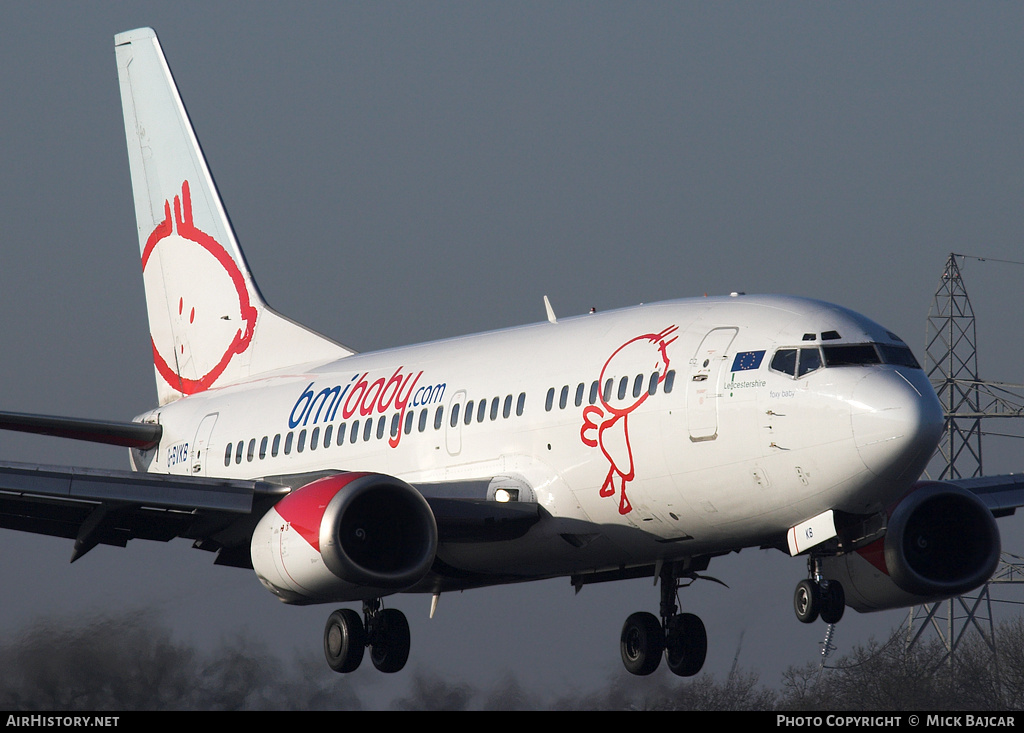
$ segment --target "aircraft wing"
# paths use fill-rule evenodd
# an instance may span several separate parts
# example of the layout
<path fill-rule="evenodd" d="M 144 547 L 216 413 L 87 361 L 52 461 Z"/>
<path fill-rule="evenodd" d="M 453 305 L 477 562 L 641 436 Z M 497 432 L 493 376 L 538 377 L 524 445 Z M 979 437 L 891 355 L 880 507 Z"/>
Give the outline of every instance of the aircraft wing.
<path fill-rule="evenodd" d="M 0 528 L 75 539 L 72 562 L 99 544 L 124 547 L 131 538 L 167 541 L 179 537 L 194 539 L 196 548 L 218 551 L 217 564 L 250 567 L 248 540 L 256 523 L 270 506 L 293 488 L 275 481 L 227 479 L 0 462 Z M 430 485 L 426 498 L 437 523 L 440 543 L 505 541 L 523 535 L 540 517 L 540 509 L 535 503 L 503 503 L 464 496 L 453 496 L 440 485 Z"/>
<path fill-rule="evenodd" d="M 100 543 L 124 547 L 128 540 L 137 538 L 164 541 L 180 536 L 201 540 L 225 531 L 239 519 L 252 514 L 259 496 L 280 494 L 288 488 L 260 481 L 246 481 L 14 463 L 0 463 L 0 527 L 75 539 L 72 562 Z"/>
<path fill-rule="evenodd" d="M 1015 509 L 1024 505 L 1024 474 L 1006 474 L 962 479 L 945 480 L 944 483 L 949 483 L 969 491 L 978 496 L 988 507 L 996 517 L 1006 516 L 1014 513 Z"/>

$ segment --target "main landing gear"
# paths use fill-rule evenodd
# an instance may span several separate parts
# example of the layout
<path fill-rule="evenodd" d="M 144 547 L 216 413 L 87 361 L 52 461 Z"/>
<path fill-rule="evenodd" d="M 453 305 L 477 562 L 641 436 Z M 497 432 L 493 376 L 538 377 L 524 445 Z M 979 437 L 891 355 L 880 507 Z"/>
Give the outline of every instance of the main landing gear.
<path fill-rule="evenodd" d="M 620 649 L 623 662 L 629 672 L 636 675 L 649 675 L 657 669 L 664 653 L 670 670 L 677 675 L 686 677 L 696 675 L 701 669 L 705 661 L 707 649 L 707 638 L 704 624 L 697 615 L 686 613 L 677 613 L 676 599 L 679 582 L 675 567 L 667 564 L 662 569 L 660 575 L 661 601 L 660 608 L 661 620 L 649 612 L 638 612 L 629 616 L 623 627 L 620 639 Z"/>
<path fill-rule="evenodd" d="M 361 664 L 366 646 L 370 647 L 370 655 L 373 665 L 382 672 L 393 673 L 400 671 L 406 665 L 410 648 L 410 632 L 406 617 L 400 610 L 382 607 L 380 598 L 363 602 L 363 617 L 351 609 L 340 609 L 332 613 L 326 624 L 324 634 L 324 649 L 328 664 L 335 672 L 344 673 L 354 671 Z"/>
<path fill-rule="evenodd" d="M 842 618 L 845 608 L 845 593 L 840 581 L 824 579 L 820 569 L 820 557 L 808 557 L 808 571 L 810 578 L 802 580 L 798 583 L 794 595 L 794 609 L 798 620 L 804 623 L 813 623 L 819 616 L 826 624 L 836 624 Z"/>

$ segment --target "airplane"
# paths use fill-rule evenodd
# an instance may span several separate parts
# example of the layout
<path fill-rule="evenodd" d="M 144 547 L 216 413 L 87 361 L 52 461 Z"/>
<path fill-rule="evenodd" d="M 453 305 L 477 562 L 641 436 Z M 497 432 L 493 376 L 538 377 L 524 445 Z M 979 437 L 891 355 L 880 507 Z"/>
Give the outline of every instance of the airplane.
<path fill-rule="evenodd" d="M 882 325 L 840 306 L 801 297 L 741 294 L 681 299 L 559 319 L 545 297 L 547 319 L 536 324 L 362 354 L 280 315 L 267 305 L 250 273 L 154 30 L 142 27 L 114 37 L 159 404 L 130 422 L 0 412 L 0 428 L 127 447 L 130 471 L 0 463 L 0 527 L 72 539 L 72 563 L 100 544 L 125 547 L 130 540 L 188 538 L 219 565 L 251 569 L 266 589 L 287 604 L 357 603 L 331 612 L 324 628 L 324 655 L 333 671 L 357 670 L 367 652 L 378 671 L 398 673 L 410 657 L 408 619 L 383 600 L 396 593 L 430 594 L 432 615 L 442 592 L 565 577 L 578 590 L 589 584 L 648 576 L 658 583 L 659 615 L 642 610 L 627 617 L 618 640 L 624 667 L 635 675 L 650 675 L 664 659 L 672 673 L 688 678 L 702 670 L 709 644 L 702 619 L 681 609 L 679 590 L 706 576 L 710 560 L 746 548 L 778 549 L 808 564 L 792 598 L 799 621 L 838 623 L 847 606 L 863 612 L 920 604 L 963 594 L 988 580 L 1000 557 L 1000 535 L 995 521 L 1024 503 L 1022 480 L 1014 475 L 940 482 L 919 480 L 944 430 L 944 414 L 932 387 L 908 345 Z"/>

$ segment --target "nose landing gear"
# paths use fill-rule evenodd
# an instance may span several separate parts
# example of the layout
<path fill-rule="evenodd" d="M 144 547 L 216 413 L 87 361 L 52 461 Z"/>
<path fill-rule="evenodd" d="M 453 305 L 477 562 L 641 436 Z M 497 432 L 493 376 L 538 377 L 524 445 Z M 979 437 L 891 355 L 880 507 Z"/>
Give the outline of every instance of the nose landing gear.
<path fill-rule="evenodd" d="M 704 624 L 698 616 L 688 613 L 679 613 L 675 602 L 679 584 L 675 566 L 670 564 L 662 568 L 659 579 L 661 590 L 660 620 L 651 613 L 640 612 L 630 615 L 624 624 L 620 638 L 620 650 L 624 665 L 630 673 L 643 676 L 653 673 L 659 665 L 663 654 L 666 658 L 669 668 L 674 674 L 686 677 L 696 675 L 701 669 L 705 661 L 707 649 L 707 638 Z"/>
<path fill-rule="evenodd" d="M 819 617 L 828 624 L 837 624 L 845 612 L 845 593 L 840 581 L 824 579 L 820 571 L 820 558 L 810 557 L 808 561 L 808 571 L 811 578 L 799 581 L 794 594 L 794 609 L 798 620 L 804 623 L 812 623 Z"/>

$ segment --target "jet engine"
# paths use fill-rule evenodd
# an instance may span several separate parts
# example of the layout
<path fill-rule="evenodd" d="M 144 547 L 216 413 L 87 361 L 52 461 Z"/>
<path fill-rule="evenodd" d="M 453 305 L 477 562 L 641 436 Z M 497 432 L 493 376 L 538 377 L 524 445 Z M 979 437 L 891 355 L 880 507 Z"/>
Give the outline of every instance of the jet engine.
<path fill-rule="evenodd" d="M 897 608 L 935 601 L 966 593 L 987 581 L 997 566 L 1001 549 L 999 532 L 992 513 L 975 494 L 951 484 L 940 482 L 921 482 L 890 511 L 885 535 L 867 546 L 841 556 L 823 558 L 822 570 L 825 577 L 840 581 L 845 591 L 846 604 L 860 612 Z"/>
<path fill-rule="evenodd" d="M 286 603 L 301 604 L 366 600 L 402 591 L 418 583 L 429 571 L 437 549 L 438 535 L 434 515 L 422 495 L 400 479 L 381 474 L 352 472 L 322 478 L 291 492 L 266 513 L 255 529 L 251 543 L 251 556 L 254 569 L 264 586 Z"/>

